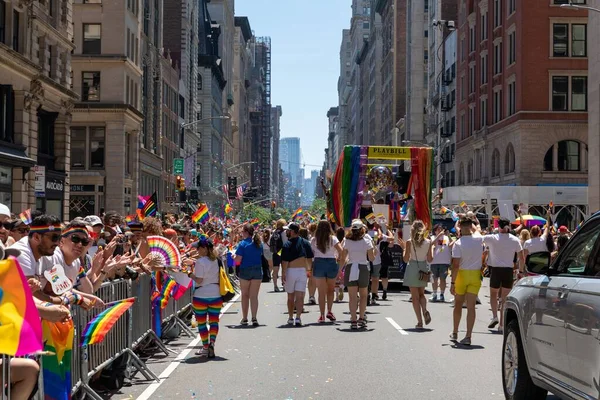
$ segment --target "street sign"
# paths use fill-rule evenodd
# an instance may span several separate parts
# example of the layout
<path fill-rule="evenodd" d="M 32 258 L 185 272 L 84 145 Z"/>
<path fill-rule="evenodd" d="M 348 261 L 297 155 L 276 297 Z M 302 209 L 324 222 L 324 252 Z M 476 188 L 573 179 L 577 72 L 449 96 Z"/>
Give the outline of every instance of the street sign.
<path fill-rule="evenodd" d="M 184 173 L 184 159 L 180 158 L 177 158 L 173 159 L 173 174 L 176 175 L 183 175 Z"/>
<path fill-rule="evenodd" d="M 165 201 L 168 202 L 175 202 L 177 198 L 176 196 L 166 196 Z"/>
<path fill-rule="evenodd" d="M 487 205 L 487 199 L 481 199 L 481 204 L 483 205 Z"/>

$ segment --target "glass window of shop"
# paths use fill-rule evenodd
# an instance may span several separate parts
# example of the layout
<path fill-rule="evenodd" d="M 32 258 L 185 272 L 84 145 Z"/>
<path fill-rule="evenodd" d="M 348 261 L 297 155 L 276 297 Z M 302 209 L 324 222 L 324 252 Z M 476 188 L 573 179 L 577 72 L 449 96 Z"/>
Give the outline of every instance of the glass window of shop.
<path fill-rule="evenodd" d="M 12 183 L 12 168 L 4 166 L 0 166 L 0 203 L 5 204 L 11 211 Z"/>

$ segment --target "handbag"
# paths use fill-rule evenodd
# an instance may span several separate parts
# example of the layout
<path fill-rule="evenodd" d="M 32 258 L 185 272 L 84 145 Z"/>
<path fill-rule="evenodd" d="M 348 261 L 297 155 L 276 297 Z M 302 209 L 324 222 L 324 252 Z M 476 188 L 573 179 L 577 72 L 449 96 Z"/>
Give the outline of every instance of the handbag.
<path fill-rule="evenodd" d="M 235 290 L 234 290 L 230 280 L 229 276 L 222 265 L 220 265 L 219 270 L 220 270 L 219 274 L 219 288 L 221 297 L 224 302 L 228 302 L 233 298 L 235 294 Z"/>
<path fill-rule="evenodd" d="M 419 279 L 420 281 L 429 282 L 430 280 L 431 272 L 429 271 L 425 271 L 419 270 Z M 412 242 L 411 240 L 411 245 L 412 245 L 415 256 L 416 261 L 420 263 L 420 261 L 418 260 L 416 248 Z"/>
<path fill-rule="evenodd" d="M 261 258 L 263 276 L 262 281 L 263 283 L 272 281 L 271 280 L 271 275 L 268 261 L 264 255 L 262 255 Z"/>

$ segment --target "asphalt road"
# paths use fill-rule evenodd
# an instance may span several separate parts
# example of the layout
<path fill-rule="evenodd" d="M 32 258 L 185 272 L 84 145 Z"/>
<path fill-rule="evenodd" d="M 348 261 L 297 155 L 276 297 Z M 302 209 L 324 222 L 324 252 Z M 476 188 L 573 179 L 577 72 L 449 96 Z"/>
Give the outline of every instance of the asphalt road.
<path fill-rule="evenodd" d="M 333 306 L 338 319 L 336 323 L 317 324 L 318 306 L 308 306 L 303 318 L 304 327 L 288 327 L 284 293 L 273 293 L 271 283 L 261 287 L 259 314 L 260 327 L 238 327 L 241 305 L 238 298 L 223 315 L 216 347 L 217 358 L 213 360 L 202 359 L 194 355 L 195 348 L 188 346 L 190 339 L 181 338 L 170 346 L 180 353 L 177 358 L 151 359 L 147 364 L 163 378 L 160 384 L 134 380 L 134 384 L 112 398 L 169 399 L 176 398 L 219 399 L 259 398 L 264 399 L 316 399 L 499 399 L 503 398 L 500 367 L 502 336 L 486 329 L 490 318 L 487 278 L 479 295 L 484 304 L 477 307 L 477 319 L 470 347 L 457 346 L 448 340 L 452 325 L 452 308 L 450 303 L 429 303 L 432 323 L 423 331 L 415 331 L 416 320 L 406 290 L 389 293 L 387 301 L 368 308 L 369 325 L 367 331 L 350 331 L 347 294 L 343 302 Z M 465 309 L 460 329 L 464 329 Z M 462 330 L 458 338 L 465 336 Z"/>

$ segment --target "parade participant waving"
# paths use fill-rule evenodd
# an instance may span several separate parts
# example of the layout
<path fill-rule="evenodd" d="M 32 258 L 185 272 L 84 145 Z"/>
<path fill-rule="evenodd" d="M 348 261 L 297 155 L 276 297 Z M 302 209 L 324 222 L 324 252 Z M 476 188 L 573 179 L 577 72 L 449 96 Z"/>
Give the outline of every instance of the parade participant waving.
<path fill-rule="evenodd" d="M 366 327 L 366 321 L 365 314 L 367 303 L 369 279 L 369 269 L 368 262 L 374 260 L 374 251 L 372 239 L 366 233 L 366 227 L 359 218 L 352 222 L 350 233 L 348 232 L 342 245 L 348 257 L 344 280 L 345 285 L 348 289 L 349 301 L 349 309 L 351 316 L 351 329 L 358 329 L 358 327 Z M 359 317 L 357 321 L 357 302 L 359 293 L 360 297 L 358 306 L 359 312 Z M 346 258 L 342 255 L 342 259 Z"/>
<path fill-rule="evenodd" d="M 201 237 L 199 241 L 193 244 L 198 250 L 199 257 L 195 264 L 194 272 L 188 275 L 197 284 L 194 294 L 192 304 L 198 326 L 199 334 L 202 342 L 203 348 L 194 354 L 211 358 L 215 357 L 214 345 L 219 331 L 219 323 L 220 313 L 223 303 L 220 293 L 219 282 L 219 266 L 212 241 L 206 237 Z"/>
<path fill-rule="evenodd" d="M 260 236 L 257 232 L 256 234 L 253 225 L 247 224 L 243 226 L 242 233 L 243 240 L 239 244 L 236 250 L 236 261 L 239 265 L 239 276 L 241 289 L 242 305 L 242 316 L 241 325 L 248 325 L 248 309 L 250 304 L 252 316 L 252 326 L 259 326 L 256 316 L 258 309 L 258 295 L 263 276 L 262 267 L 262 260 L 263 250 Z"/>
<path fill-rule="evenodd" d="M 318 322 L 321 323 L 325 322 L 325 305 L 327 305 L 327 318 L 332 321 L 336 320 L 332 310 L 335 286 L 335 281 L 338 274 L 339 267 L 336 261 L 336 252 L 341 254 L 343 250 L 338 240 L 334 235 L 329 222 L 325 220 L 321 220 L 318 224 L 316 229 L 315 236 L 310 240 L 312 250 L 314 254 L 314 269 L 313 274 L 317 284 L 320 315 Z"/>
<path fill-rule="evenodd" d="M 309 241 L 299 236 L 301 228 L 297 223 L 292 223 L 285 227 L 289 235 L 289 241 L 285 243 L 282 252 L 282 279 L 284 283 L 284 287 L 288 295 L 287 305 L 288 309 L 288 324 L 298 326 L 302 325 L 301 316 L 303 308 L 308 275 L 312 272 L 312 260 L 314 256 Z M 294 310 L 294 306 L 296 310 L 296 319 L 293 318 Z"/>

